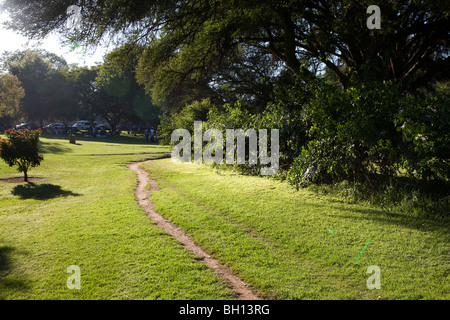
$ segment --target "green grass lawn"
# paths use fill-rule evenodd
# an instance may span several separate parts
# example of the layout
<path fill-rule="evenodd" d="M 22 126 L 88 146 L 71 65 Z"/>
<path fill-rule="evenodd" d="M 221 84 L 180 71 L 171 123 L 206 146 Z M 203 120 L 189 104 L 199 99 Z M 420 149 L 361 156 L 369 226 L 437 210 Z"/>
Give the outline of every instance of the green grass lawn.
<path fill-rule="evenodd" d="M 213 272 L 198 261 L 177 242 L 156 227 L 146 216 L 137 203 L 133 192 L 137 184 L 136 175 L 125 167 L 127 162 L 148 159 L 159 155 L 142 155 L 142 153 L 160 153 L 168 150 L 159 146 L 142 144 L 143 139 L 98 139 L 80 138 L 75 146 L 64 140 L 53 137 L 41 139 L 45 159 L 41 166 L 30 171 L 29 176 L 43 179 L 31 184 L 16 184 L 0 182 L 0 299 L 232 299 L 234 295 Z M 70 275 L 66 269 L 73 264 L 80 268 L 81 290 L 69 289 L 66 284 Z M 0 179 L 22 176 L 1 161 L 0 166 Z"/>
<path fill-rule="evenodd" d="M 450 299 L 449 274 L 449 223 L 415 218 L 363 205 L 349 204 L 338 198 L 319 194 L 306 190 L 297 191 L 283 182 L 270 179 L 237 175 L 230 171 L 218 171 L 205 166 L 175 163 L 168 159 L 154 161 L 144 166 L 162 189 L 152 194 L 157 210 L 186 231 L 201 245 L 243 279 L 256 288 L 262 297 L 280 299 L 376 299 L 379 295 L 384 299 Z M 76 145 L 69 144 L 67 139 L 48 137 L 40 139 L 45 159 L 41 166 L 33 169 L 28 176 L 42 179 L 30 184 L 0 182 L 0 299 L 232 299 L 236 296 L 218 277 L 169 236 L 159 230 L 138 205 L 133 193 L 137 184 L 136 175 L 125 167 L 128 162 L 156 158 L 168 149 L 160 146 L 142 144 L 143 139 L 129 138 L 78 138 Z M 66 269 L 73 264 L 81 268 L 81 289 L 68 289 Z M 381 271 L 381 289 L 369 290 L 365 283 L 370 276 L 366 271 L 370 265 L 378 265 Z M 0 179 L 22 176 L 0 161 Z M 370 243 L 355 265 L 355 260 L 369 238 Z"/>
<path fill-rule="evenodd" d="M 219 171 L 203 166 L 175 163 L 170 158 L 149 163 L 145 167 L 157 181 L 161 190 L 154 193 L 153 198 L 157 210 L 191 234 L 196 241 L 229 267 L 244 280 L 259 290 L 261 295 L 267 298 L 284 299 L 376 299 L 380 296 L 384 299 L 450 299 L 449 272 L 450 268 L 449 223 L 442 221 L 438 222 L 385 211 L 364 205 L 346 203 L 340 198 L 322 195 L 306 190 L 297 191 L 285 183 L 271 179 L 237 175 L 230 171 Z M 380 267 L 381 289 L 369 290 L 366 284 L 371 275 L 365 272 L 371 264 Z M 369 239 L 370 243 L 357 262 L 354 262 Z"/>

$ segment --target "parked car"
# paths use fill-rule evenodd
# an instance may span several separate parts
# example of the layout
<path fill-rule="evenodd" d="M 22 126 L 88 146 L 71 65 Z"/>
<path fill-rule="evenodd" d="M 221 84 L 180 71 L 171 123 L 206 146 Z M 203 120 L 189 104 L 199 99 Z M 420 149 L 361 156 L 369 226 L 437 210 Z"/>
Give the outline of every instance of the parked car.
<path fill-rule="evenodd" d="M 27 123 L 21 123 L 23 124 L 16 125 L 16 129 L 18 130 L 19 129 L 30 129 L 31 125 Z"/>
<path fill-rule="evenodd" d="M 85 130 L 89 130 L 91 127 L 91 122 L 87 120 L 79 120 L 71 127 L 76 129 L 73 131 Z"/>
<path fill-rule="evenodd" d="M 66 129 L 63 123 L 52 123 L 43 127 L 43 131 L 48 133 L 55 134 L 60 134 L 65 133 Z"/>
<path fill-rule="evenodd" d="M 15 126 L 16 130 L 21 129 L 26 129 L 35 130 L 39 128 L 39 127 L 32 123 L 22 123 L 18 125 Z"/>
<path fill-rule="evenodd" d="M 100 128 L 102 127 L 106 129 L 104 130 L 110 130 L 112 129 L 110 125 L 108 124 L 110 123 L 104 122 L 96 122 L 98 121 L 94 122 L 94 127 Z"/>

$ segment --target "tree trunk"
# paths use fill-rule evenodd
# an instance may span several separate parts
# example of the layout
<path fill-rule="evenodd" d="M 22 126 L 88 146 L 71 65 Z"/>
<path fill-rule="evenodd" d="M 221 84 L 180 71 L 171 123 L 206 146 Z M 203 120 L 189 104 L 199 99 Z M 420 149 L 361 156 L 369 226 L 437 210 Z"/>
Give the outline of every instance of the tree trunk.
<path fill-rule="evenodd" d="M 27 170 L 22 171 L 24 172 L 24 181 L 27 182 L 28 182 L 28 179 Z"/>

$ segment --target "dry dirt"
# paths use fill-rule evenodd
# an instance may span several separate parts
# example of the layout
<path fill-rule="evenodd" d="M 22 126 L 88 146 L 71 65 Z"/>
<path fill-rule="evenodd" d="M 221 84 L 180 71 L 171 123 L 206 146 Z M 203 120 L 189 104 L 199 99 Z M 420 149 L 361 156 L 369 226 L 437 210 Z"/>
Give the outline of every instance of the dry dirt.
<path fill-rule="evenodd" d="M 16 183 L 14 184 L 21 183 L 26 183 L 24 180 L 23 176 L 21 177 L 16 177 L 1 179 L 0 180 L 1 183 Z M 43 178 L 33 177 L 28 177 L 28 182 L 37 182 L 43 180 Z"/>

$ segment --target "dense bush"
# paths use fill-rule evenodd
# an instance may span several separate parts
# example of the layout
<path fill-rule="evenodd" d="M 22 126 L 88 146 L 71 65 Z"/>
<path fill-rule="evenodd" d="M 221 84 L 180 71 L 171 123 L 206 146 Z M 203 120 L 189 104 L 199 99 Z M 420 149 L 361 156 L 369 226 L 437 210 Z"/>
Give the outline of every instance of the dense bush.
<path fill-rule="evenodd" d="M 207 117 L 207 121 L 205 125 L 206 129 L 218 129 L 221 131 L 224 138 L 223 143 L 223 150 L 226 151 L 226 129 L 241 129 L 245 131 L 252 128 L 257 130 L 254 126 L 256 115 L 252 114 L 242 106 L 240 102 L 233 104 L 227 104 L 220 108 L 214 107 L 210 110 Z M 236 162 L 231 166 L 245 174 L 253 174 L 257 175 L 259 171 L 259 166 L 251 164 L 253 165 L 248 164 L 248 151 L 249 153 L 248 139 L 244 142 L 246 143 L 245 148 L 246 152 L 245 157 L 245 164 L 237 164 Z M 235 153 L 235 161 L 237 156 Z"/>
<path fill-rule="evenodd" d="M 402 106 L 402 96 L 393 86 L 378 83 L 361 85 L 344 90 L 320 81 L 307 88 L 311 93 L 311 98 L 303 106 L 303 120 L 308 129 L 308 143 L 299 150 L 299 155 L 290 168 L 288 176 L 290 182 L 297 186 L 317 182 L 331 183 L 345 179 L 356 182 L 364 180 L 371 184 L 373 175 L 379 173 L 392 176 L 398 169 L 401 156 L 401 147 L 402 137 L 396 128 L 395 121 L 397 115 Z"/>
<path fill-rule="evenodd" d="M 24 173 L 24 181 L 28 182 L 28 172 L 32 167 L 39 166 L 43 159 L 43 155 L 39 154 L 38 149 L 40 130 L 32 131 L 26 129 L 22 130 L 11 130 L 13 129 L 4 131 L 8 139 L 9 140 L 4 139 L 0 140 L 0 156 L 10 167 L 17 166 L 17 170 Z"/>
<path fill-rule="evenodd" d="M 288 87 L 280 87 L 273 102 L 269 103 L 262 112 L 253 114 L 238 102 L 218 107 L 211 105 L 207 100 L 189 105 L 179 113 L 161 119 L 161 133 L 170 141 L 170 135 L 175 128 L 187 128 L 192 134 L 194 120 L 206 120 L 203 130 L 213 128 L 221 130 L 224 136 L 226 129 L 279 129 L 280 141 L 280 169 L 276 177 L 286 178 L 288 182 L 298 188 L 318 183 L 329 187 L 349 199 L 365 200 L 387 208 L 394 207 L 406 211 L 445 216 L 448 211 L 448 191 L 450 144 L 450 108 L 448 91 L 443 90 L 422 96 L 404 95 L 392 83 L 357 83 L 345 90 L 321 80 L 309 84 L 297 83 Z M 242 165 L 233 164 L 241 173 L 258 174 L 261 165 L 246 164 Z"/>
<path fill-rule="evenodd" d="M 403 157 L 402 166 L 406 169 L 410 176 L 417 176 L 424 179 L 433 179 L 448 180 L 450 176 L 450 96 L 449 92 L 439 91 L 434 95 L 421 100 L 410 97 L 398 116 L 397 123 L 403 135 L 406 147 Z"/>
<path fill-rule="evenodd" d="M 296 97 L 279 94 L 275 101 L 267 105 L 262 112 L 254 114 L 249 111 L 238 102 L 234 104 L 227 104 L 221 108 L 214 107 L 209 111 L 206 127 L 211 128 L 220 129 L 224 135 L 226 129 L 243 129 L 244 131 L 252 128 L 258 131 L 260 129 L 267 129 L 269 133 L 271 129 L 279 129 L 279 160 L 280 168 L 287 170 L 298 155 L 298 152 L 305 143 L 306 139 L 306 127 L 302 120 L 302 116 L 301 101 L 306 98 L 297 96 Z M 259 165 L 233 165 L 243 173 L 255 173 L 259 172 Z M 283 176 L 284 172 L 282 169 L 277 176 Z"/>
<path fill-rule="evenodd" d="M 170 136 L 174 129 L 184 128 L 193 133 L 193 124 L 195 120 L 206 121 L 205 128 L 219 128 L 225 135 L 225 129 L 280 129 L 280 166 L 287 171 L 287 178 L 294 186 L 307 185 L 314 182 L 329 183 L 345 180 L 356 182 L 367 181 L 371 186 L 377 176 L 393 176 L 402 170 L 407 176 L 446 180 L 449 176 L 450 135 L 448 129 L 450 124 L 449 95 L 443 92 L 422 99 L 417 97 L 403 95 L 390 83 L 373 83 L 359 84 L 344 90 L 320 80 L 309 85 L 300 85 L 279 91 L 274 102 L 268 104 L 262 113 L 252 114 L 238 103 L 221 107 L 212 106 L 209 100 L 192 103 L 176 114 L 161 116 L 161 124 L 158 130 L 162 144 L 170 144 Z"/>
<path fill-rule="evenodd" d="M 450 169 L 449 163 L 450 153 L 450 104 L 449 93 L 443 90 L 424 97 L 401 94 L 392 84 L 376 82 L 356 85 L 346 90 L 322 82 L 318 82 L 309 86 L 297 87 L 302 94 L 304 103 L 300 106 L 302 117 L 302 125 L 306 128 L 308 137 L 302 140 L 297 137 L 297 157 L 291 166 L 287 176 L 290 182 L 296 186 L 307 185 L 313 182 L 330 183 L 345 180 L 356 182 L 366 181 L 373 187 L 375 177 L 392 177 L 401 172 L 407 176 L 448 181 Z M 289 116 L 294 117 L 299 113 L 291 112 Z"/>
<path fill-rule="evenodd" d="M 160 123 L 157 129 L 158 136 L 160 144 L 165 145 L 174 145 L 171 141 L 171 136 L 174 130 L 179 129 L 187 129 L 192 135 L 194 130 L 194 121 L 206 121 L 209 110 L 213 107 L 209 99 L 205 99 L 201 101 L 196 101 L 192 103 L 185 106 L 182 110 L 177 113 L 171 114 L 166 113 L 160 117 Z"/>

